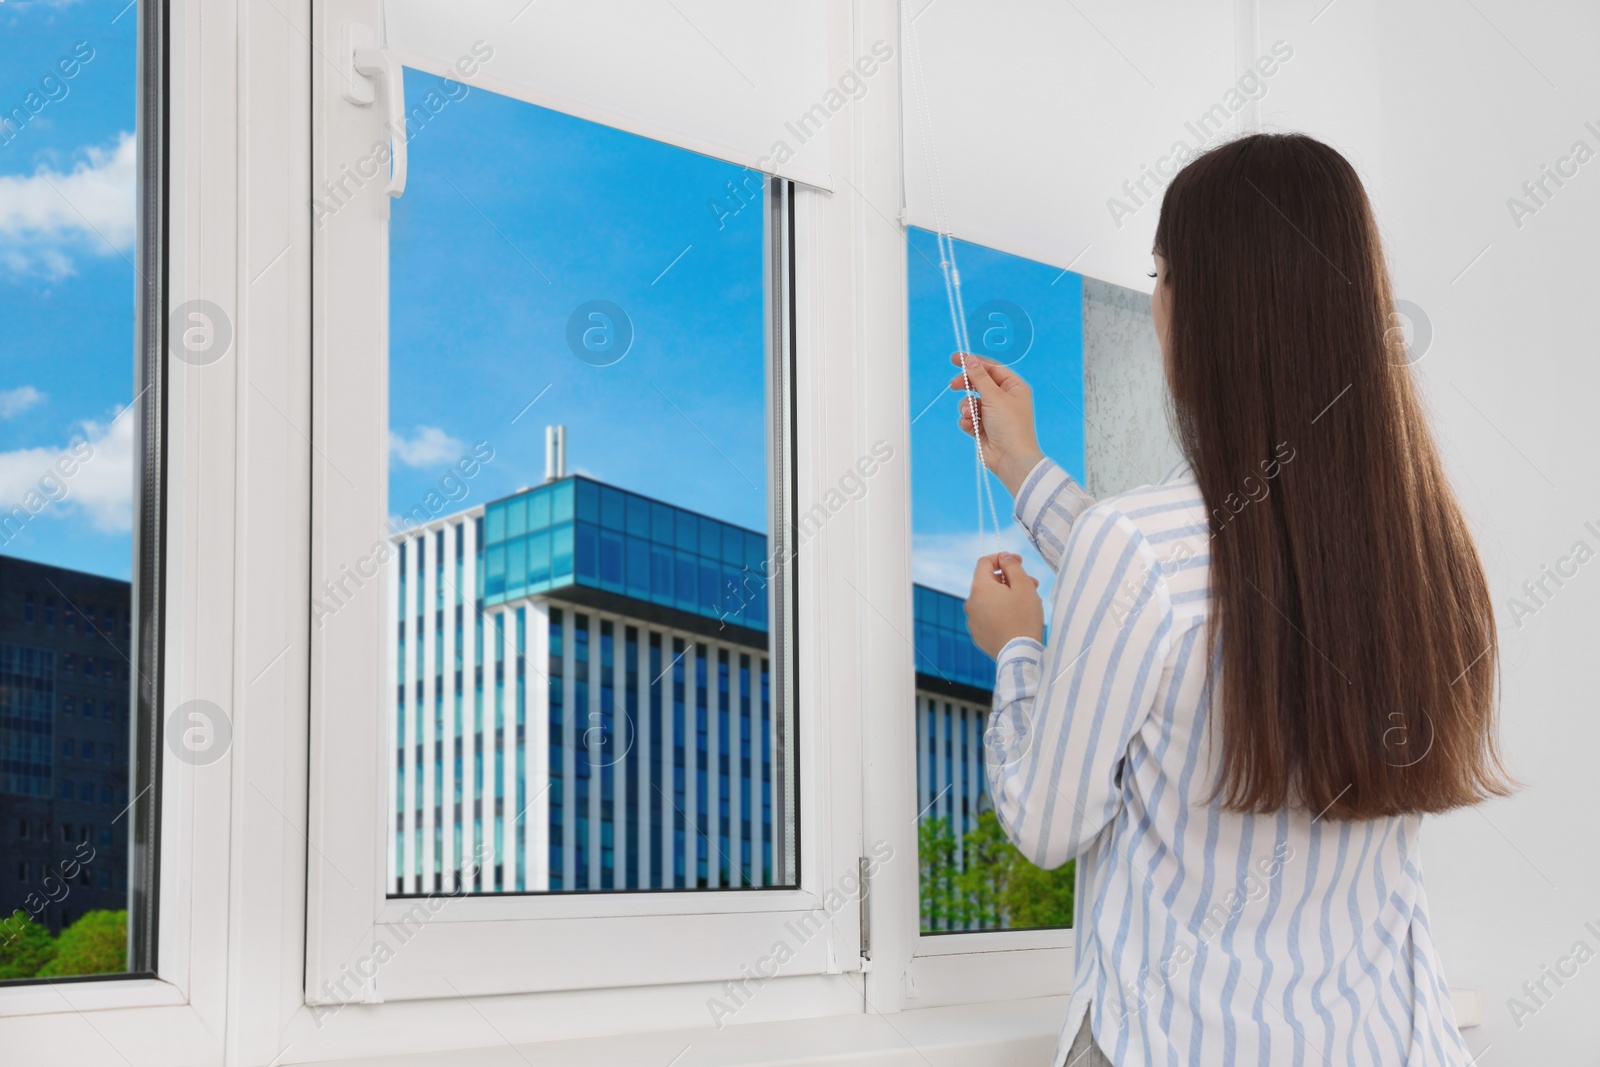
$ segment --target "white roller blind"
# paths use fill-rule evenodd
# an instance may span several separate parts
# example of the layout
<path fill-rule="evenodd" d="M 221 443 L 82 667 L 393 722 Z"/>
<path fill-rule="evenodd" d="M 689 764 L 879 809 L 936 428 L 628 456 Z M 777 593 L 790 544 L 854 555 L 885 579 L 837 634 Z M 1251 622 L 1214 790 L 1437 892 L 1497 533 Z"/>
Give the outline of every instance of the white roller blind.
<path fill-rule="evenodd" d="M 1165 182 L 1155 172 L 1180 142 L 1196 149 L 1212 129 L 1228 137 L 1261 106 L 1260 100 L 1295 72 L 1295 63 L 1270 60 L 1270 43 L 1256 44 L 1249 4 L 1227 0 L 1165 0 L 1137 5 L 1081 0 L 1071 4 L 1048 0 L 905 0 L 902 47 L 905 102 L 903 130 L 909 218 L 915 224 L 1149 293 L 1150 243 Z M 1236 92 L 1240 79 L 1263 53 L 1274 75 L 1256 74 L 1250 95 Z M 1237 30 L 1236 7 L 1246 10 L 1245 33 Z"/>
<path fill-rule="evenodd" d="M 832 189 L 828 168 L 828 125 L 841 96 L 830 82 L 826 9 L 820 0 L 384 0 L 385 43 L 406 66 L 460 79 L 457 62 L 493 51 L 472 79 L 475 86 L 821 188 Z"/>

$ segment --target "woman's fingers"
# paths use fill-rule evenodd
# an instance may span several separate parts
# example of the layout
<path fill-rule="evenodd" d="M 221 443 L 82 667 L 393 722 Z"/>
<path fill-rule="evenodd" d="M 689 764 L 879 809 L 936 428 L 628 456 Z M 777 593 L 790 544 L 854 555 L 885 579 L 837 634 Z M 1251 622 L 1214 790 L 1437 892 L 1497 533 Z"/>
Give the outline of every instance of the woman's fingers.
<path fill-rule="evenodd" d="M 1000 389 L 1008 394 L 1020 391 L 1027 391 L 1031 388 L 1023 377 L 1008 367 L 995 363 L 988 366 L 988 373 Z"/>
<path fill-rule="evenodd" d="M 966 364 L 964 373 L 958 373 L 951 379 L 951 388 L 960 391 L 970 389 L 981 393 L 994 391 L 997 387 L 993 379 L 988 373 L 983 358 L 968 354 L 965 357 Z M 962 362 L 962 353 L 952 354 L 951 362 L 959 367 Z"/>
<path fill-rule="evenodd" d="M 1020 586 L 1024 581 L 1032 581 L 1031 576 L 1027 575 L 1022 565 L 1021 557 L 1013 553 L 1000 553 L 995 557 L 996 561 L 1006 580 L 1006 584 L 1016 587 Z"/>
<path fill-rule="evenodd" d="M 1003 554 L 990 554 L 979 557 L 976 563 L 973 581 L 974 589 L 979 588 L 981 582 L 995 582 L 997 572 L 1003 572 L 1000 562 Z"/>
<path fill-rule="evenodd" d="M 990 372 L 990 367 L 984 360 L 968 356 L 967 376 L 972 384 L 972 388 L 982 395 L 990 395 L 1000 388 Z"/>
<path fill-rule="evenodd" d="M 1024 378 L 1014 370 L 992 359 L 968 353 L 965 358 L 968 377 L 974 378 L 976 388 L 976 378 L 978 374 L 984 375 L 997 387 L 1004 392 L 1011 393 L 1020 388 L 1026 391 L 1029 387 Z M 962 353 L 956 353 L 951 356 L 951 362 L 959 366 L 962 362 Z M 952 382 L 963 380 L 958 374 Z M 951 388 L 959 388 L 953 384 Z"/>
<path fill-rule="evenodd" d="M 976 407 L 977 420 L 981 421 L 983 414 L 982 402 L 977 397 L 969 397 L 961 402 L 958 423 L 959 428 L 970 436 L 975 436 L 975 424 L 973 408 Z M 989 434 L 985 433 L 986 442 Z"/>

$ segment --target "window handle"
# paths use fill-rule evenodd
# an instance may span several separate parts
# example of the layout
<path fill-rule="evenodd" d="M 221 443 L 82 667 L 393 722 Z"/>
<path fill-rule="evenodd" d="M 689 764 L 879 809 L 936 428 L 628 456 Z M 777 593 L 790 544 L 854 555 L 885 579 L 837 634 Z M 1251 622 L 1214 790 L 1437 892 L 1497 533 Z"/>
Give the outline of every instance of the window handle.
<path fill-rule="evenodd" d="M 370 106 L 376 99 L 376 80 L 383 79 L 387 113 L 387 127 L 391 142 L 391 171 L 386 191 L 390 198 L 402 196 L 407 176 L 407 141 L 402 67 L 394 53 L 379 47 L 372 26 L 356 23 L 345 23 L 342 28 L 343 86 L 342 94 L 346 100 L 359 106 Z"/>

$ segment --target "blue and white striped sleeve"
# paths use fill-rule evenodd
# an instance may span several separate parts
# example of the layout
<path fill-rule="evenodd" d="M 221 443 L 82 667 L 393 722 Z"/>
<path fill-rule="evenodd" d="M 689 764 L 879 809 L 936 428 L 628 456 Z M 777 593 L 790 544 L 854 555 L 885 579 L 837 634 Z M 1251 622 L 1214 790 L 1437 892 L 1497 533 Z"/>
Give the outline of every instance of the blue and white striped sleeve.
<path fill-rule="evenodd" d="M 1001 650 L 997 663 L 994 705 L 984 746 L 989 791 L 1002 826 L 1024 855 L 1039 867 L 1055 868 L 1077 855 L 1116 815 L 1123 802 L 1121 775 L 1129 740 L 1151 711 L 1164 671 L 1173 625 L 1170 595 L 1154 550 L 1134 523 L 1112 505 L 1097 505 L 1080 514 L 1064 546 L 1054 588 L 1048 647 L 1030 638 L 1015 638 Z"/>
<path fill-rule="evenodd" d="M 1014 516 L 1027 532 L 1030 539 L 1053 570 L 1059 570 L 1064 547 L 1073 524 L 1081 514 L 1094 504 L 1094 498 L 1061 467 L 1047 457 L 1040 460 L 1026 478 L 1018 492 L 1014 508 Z"/>

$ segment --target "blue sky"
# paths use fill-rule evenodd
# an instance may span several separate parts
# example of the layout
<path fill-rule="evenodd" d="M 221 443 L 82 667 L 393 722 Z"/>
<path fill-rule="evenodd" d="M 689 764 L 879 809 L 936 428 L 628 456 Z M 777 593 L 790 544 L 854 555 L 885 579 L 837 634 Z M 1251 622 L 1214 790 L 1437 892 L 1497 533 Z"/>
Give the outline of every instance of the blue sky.
<path fill-rule="evenodd" d="M 762 216 L 758 177 L 738 167 L 408 69 L 407 100 L 413 106 L 432 97 L 436 113 L 412 133 L 407 193 L 391 204 L 390 508 L 394 515 L 424 500 L 453 462 L 482 440 L 495 451 L 455 508 L 479 504 L 542 479 L 545 424 L 567 425 L 569 469 L 757 529 L 766 529 L 765 385 Z M 132 394 L 134 9 L 84 0 L 70 4 L 0 5 L 0 100 L 8 110 L 34 94 L 48 101 L 0 147 L 0 284 L 8 314 L 0 392 L 0 502 L 17 503 L 73 440 L 86 440 L 96 453 L 0 552 L 125 578 L 129 569 L 130 418 L 114 418 Z M 933 234 L 913 230 L 907 244 L 917 574 L 952 593 L 964 589 L 979 542 L 970 440 L 955 429 L 956 397 L 944 391 L 953 342 Z M 1082 474 L 1081 279 L 1074 274 L 971 245 L 957 244 L 973 338 L 1032 339 L 1016 366 L 1036 384 L 1045 449 Z M 596 300 L 620 307 L 633 337 L 627 352 L 573 353 L 568 328 L 576 310 Z M 69 79 L 56 63 L 90 53 Z M 1010 505 L 994 482 L 1003 520 Z M 1023 546 L 1013 527 L 1006 544 Z"/>
<path fill-rule="evenodd" d="M 8 511 L 44 478 L 52 499 L 8 534 L 0 531 L 0 552 L 124 578 L 130 571 L 131 417 L 113 418 L 132 397 L 134 271 L 132 267 L 136 8 L 84 0 L 70 4 L 8 2 L 0 6 L 0 108 L 16 127 L 0 131 L 0 305 L 6 312 L 0 347 L 0 504 Z M 87 444 L 94 456 L 57 487 L 46 472 L 75 439 Z M 13 108 L 29 116 L 19 123 Z"/>
<path fill-rule="evenodd" d="M 762 212 L 758 201 L 735 213 L 725 183 L 750 181 L 750 197 L 759 196 L 760 179 L 735 166 L 410 70 L 406 71 L 407 101 L 449 100 L 411 140 L 408 188 L 391 215 L 391 512 L 403 511 L 423 497 L 464 444 L 489 441 L 496 457 L 473 482 L 469 505 L 542 480 L 546 423 L 567 425 L 569 469 L 757 529 L 766 529 Z M 577 309 L 592 301 L 610 301 L 632 325 L 632 347 L 580 359 L 568 344 L 568 323 Z"/>

